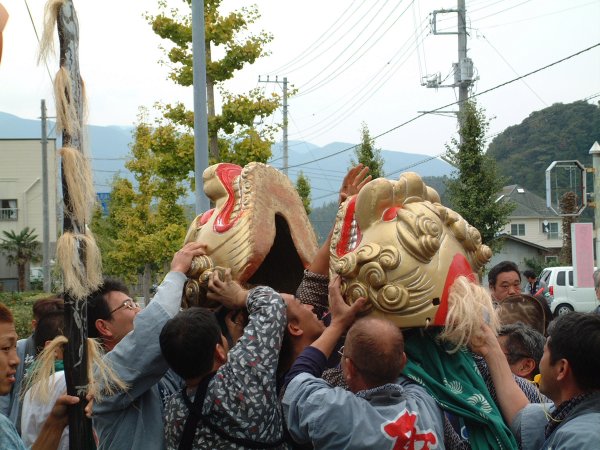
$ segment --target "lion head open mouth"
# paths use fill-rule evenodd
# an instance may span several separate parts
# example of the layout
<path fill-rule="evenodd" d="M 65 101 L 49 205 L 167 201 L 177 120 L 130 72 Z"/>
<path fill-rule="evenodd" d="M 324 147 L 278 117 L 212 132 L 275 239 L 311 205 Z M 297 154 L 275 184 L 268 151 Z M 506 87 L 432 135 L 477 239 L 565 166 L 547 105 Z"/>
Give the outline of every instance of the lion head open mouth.
<path fill-rule="evenodd" d="M 240 282 L 255 285 L 267 285 L 280 292 L 294 292 L 302 279 L 304 269 L 312 261 L 317 250 L 316 238 L 299 196 L 287 177 L 272 167 L 259 163 L 251 163 L 243 168 L 234 164 L 222 163 L 207 168 L 204 173 L 204 192 L 214 204 L 214 208 L 196 217 L 189 228 L 185 242 L 198 241 L 207 244 L 207 255 L 195 259 L 187 275 L 189 279 L 184 292 L 184 306 L 199 305 L 208 305 L 205 298 L 205 289 L 209 274 L 219 268 L 230 268 L 234 279 Z"/>

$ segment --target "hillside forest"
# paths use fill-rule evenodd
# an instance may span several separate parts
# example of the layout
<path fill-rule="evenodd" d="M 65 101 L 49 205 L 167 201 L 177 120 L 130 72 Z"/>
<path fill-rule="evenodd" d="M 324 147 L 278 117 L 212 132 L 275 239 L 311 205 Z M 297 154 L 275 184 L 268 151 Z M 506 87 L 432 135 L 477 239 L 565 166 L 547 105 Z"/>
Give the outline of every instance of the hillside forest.
<path fill-rule="evenodd" d="M 592 159 L 589 150 L 595 141 L 600 141 L 600 103 L 589 103 L 584 100 L 566 104 L 558 103 L 544 109 L 534 112 L 519 124 L 509 127 L 493 139 L 486 152 L 497 161 L 500 174 L 505 177 L 506 185 L 517 184 L 545 199 L 545 170 L 554 161 L 577 160 L 586 167 L 592 167 Z M 310 217 L 320 243 L 327 236 L 337 211 L 336 201 L 314 208 Z M 426 183 L 438 191 L 444 204 L 451 207 L 445 194 L 445 177 L 423 177 Z M 592 183 L 591 176 L 588 175 L 588 190 Z M 591 215 L 591 209 L 584 212 L 586 216 Z M 414 171 L 418 172 L 418 167 L 414 167 Z"/>

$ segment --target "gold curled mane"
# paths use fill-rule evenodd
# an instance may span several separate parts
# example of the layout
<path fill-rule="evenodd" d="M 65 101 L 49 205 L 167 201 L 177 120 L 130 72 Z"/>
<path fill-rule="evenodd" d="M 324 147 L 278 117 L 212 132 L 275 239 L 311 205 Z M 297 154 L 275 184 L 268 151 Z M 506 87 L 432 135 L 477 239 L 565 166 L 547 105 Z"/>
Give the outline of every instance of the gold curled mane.
<path fill-rule="evenodd" d="M 185 242 L 197 241 L 207 244 L 207 255 L 195 258 L 188 274 L 189 279 L 184 294 L 185 306 L 205 304 L 205 289 L 209 274 L 215 270 L 231 269 L 233 278 L 242 283 L 269 285 L 280 292 L 294 292 L 302 278 L 304 268 L 309 265 L 317 251 L 316 238 L 298 193 L 288 178 L 273 167 L 260 163 L 250 163 L 243 168 L 233 164 L 221 163 L 209 167 L 203 172 L 204 190 L 209 199 L 214 203 L 214 208 L 196 217 L 189 227 Z"/>
<path fill-rule="evenodd" d="M 346 200 L 338 211 L 330 249 L 331 269 L 343 277 L 342 289 L 348 302 L 352 303 L 361 296 L 369 299 L 365 311 L 388 318 L 403 328 L 446 325 L 449 290 L 456 278 L 462 275 L 475 280 L 475 275 L 491 257 L 491 250 L 481 242 L 481 234 L 457 213 L 442 205 L 437 191 L 426 185 L 418 174 L 407 171 L 396 181 L 379 178 L 370 182 L 356 195 Z"/>

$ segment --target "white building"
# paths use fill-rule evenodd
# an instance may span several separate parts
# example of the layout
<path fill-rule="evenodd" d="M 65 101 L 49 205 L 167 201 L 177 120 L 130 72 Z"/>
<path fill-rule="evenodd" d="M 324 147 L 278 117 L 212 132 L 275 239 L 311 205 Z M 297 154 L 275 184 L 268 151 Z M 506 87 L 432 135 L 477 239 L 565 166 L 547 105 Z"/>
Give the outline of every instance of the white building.
<path fill-rule="evenodd" d="M 0 139 L 0 238 L 4 238 L 2 231 L 13 231 L 17 234 L 26 227 L 34 229 L 40 243 L 43 239 L 43 193 L 42 148 L 40 139 Z M 49 139 L 47 149 L 48 184 L 50 255 L 53 256 L 59 228 L 57 210 L 58 172 L 58 159 L 56 153 L 56 139 Z M 0 281 L 4 290 L 15 290 L 17 285 L 17 266 L 8 266 L 5 255 L 0 254 Z"/>
<path fill-rule="evenodd" d="M 486 267 L 490 268 L 501 261 L 508 260 L 513 261 L 522 269 L 528 268 L 525 259 L 534 259 L 546 263 L 556 260 L 562 246 L 562 217 L 546 206 L 545 200 L 533 193 L 517 185 L 510 185 L 503 188 L 498 197 L 497 202 L 513 202 L 516 206 L 509 218 L 509 222 L 501 233 L 504 238 L 504 244 L 501 250 L 493 255 L 492 259 Z"/>

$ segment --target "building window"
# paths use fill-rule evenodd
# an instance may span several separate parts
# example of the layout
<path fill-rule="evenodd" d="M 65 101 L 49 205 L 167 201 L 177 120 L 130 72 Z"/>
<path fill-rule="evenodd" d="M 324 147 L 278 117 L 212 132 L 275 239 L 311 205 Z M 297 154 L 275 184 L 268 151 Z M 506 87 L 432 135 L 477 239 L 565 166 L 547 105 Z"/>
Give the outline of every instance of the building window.
<path fill-rule="evenodd" d="M 550 222 L 547 227 L 548 231 L 548 239 L 559 239 L 559 229 L 558 225 L 560 225 L 556 222 Z"/>
<path fill-rule="evenodd" d="M 558 262 L 558 256 L 545 256 L 545 260 L 546 264 L 557 264 Z"/>
<path fill-rule="evenodd" d="M 516 236 L 524 236 L 525 234 L 525 224 L 511 224 L 511 235 Z"/>
<path fill-rule="evenodd" d="M 18 220 L 18 216 L 17 199 L 0 199 L 0 220 L 5 221 L 14 221 Z"/>

